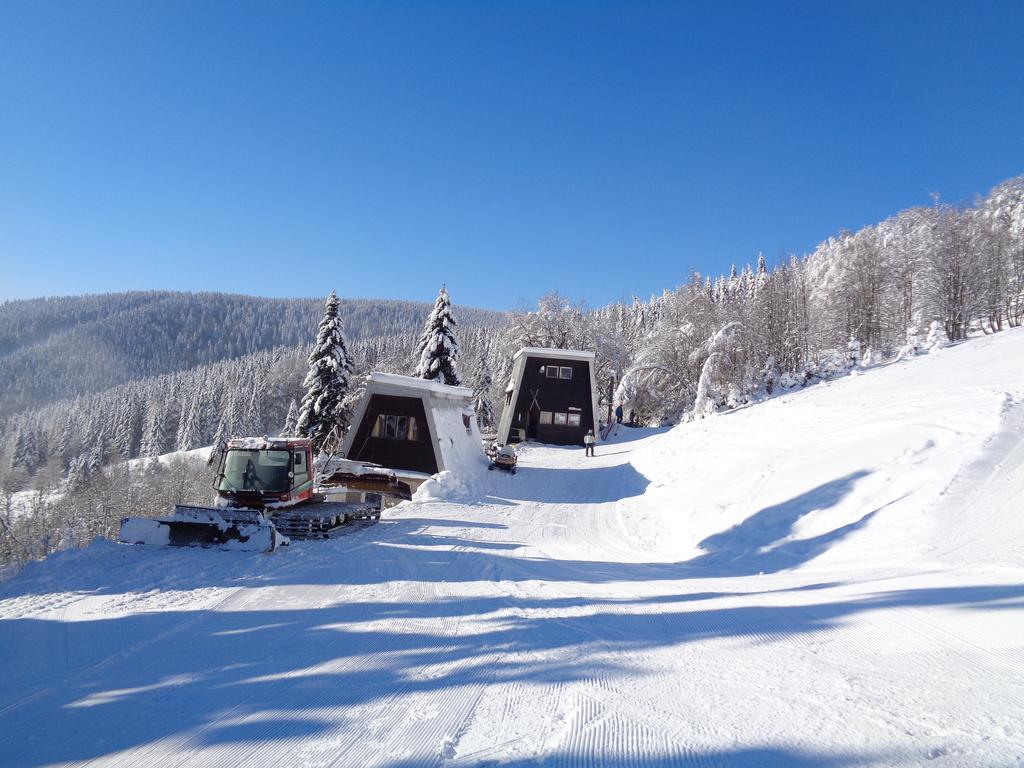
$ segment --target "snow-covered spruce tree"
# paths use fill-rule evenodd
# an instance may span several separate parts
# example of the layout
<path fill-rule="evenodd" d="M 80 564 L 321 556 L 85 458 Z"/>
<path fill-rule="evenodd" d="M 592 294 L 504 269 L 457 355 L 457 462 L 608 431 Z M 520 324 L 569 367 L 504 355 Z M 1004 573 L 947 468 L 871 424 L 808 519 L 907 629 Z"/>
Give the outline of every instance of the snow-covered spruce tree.
<path fill-rule="evenodd" d="M 298 405 L 294 397 L 290 403 L 284 426 L 281 435 L 286 437 L 294 435 L 296 431 L 299 414 Z"/>
<path fill-rule="evenodd" d="M 29 475 L 34 472 L 38 463 L 35 432 L 27 426 L 18 430 L 12 455 L 10 465 L 12 469 L 23 468 Z"/>
<path fill-rule="evenodd" d="M 208 464 L 212 464 L 214 460 L 220 453 L 225 443 L 230 438 L 229 425 L 228 427 L 230 416 L 227 414 L 222 414 L 214 433 L 211 450 L 207 458 Z"/>
<path fill-rule="evenodd" d="M 143 455 L 147 457 L 156 457 L 164 453 L 167 442 L 167 438 L 165 429 L 163 404 L 154 398 L 146 402 L 146 415 L 141 450 Z"/>
<path fill-rule="evenodd" d="M 442 286 L 432 311 L 427 320 L 419 342 L 420 355 L 414 376 L 428 380 L 439 381 L 447 385 L 458 386 L 460 382 L 457 374 L 456 365 L 459 354 L 459 346 L 455 333 L 456 322 L 453 316 L 450 297 L 445 286 Z"/>
<path fill-rule="evenodd" d="M 491 391 L 493 387 L 493 379 L 490 373 L 486 347 L 481 347 L 480 352 L 471 382 L 473 393 L 473 402 L 479 428 L 483 430 L 489 430 L 494 428 L 496 421 L 494 410 L 491 401 Z"/>
<path fill-rule="evenodd" d="M 346 346 L 341 319 L 338 314 L 339 302 L 336 292 L 332 291 L 325 304 L 324 314 L 320 322 L 316 341 L 308 359 L 309 371 L 303 383 L 306 389 L 300 408 L 297 426 L 297 434 L 311 438 L 317 451 L 333 448 L 343 435 L 348 421 L 343 405 L 353 367 L 353 363 Z"/>
<path fill-rule="evenodd" d="M 201 400 L 201 393 L 197 393 L 192 399 L 190 404 L 185 404 L 182 409 L 177 436 L 176 451 L 187 451 L 199 447 L 201 438 L 200 429 L 200 417 L 202 405 Z"/>

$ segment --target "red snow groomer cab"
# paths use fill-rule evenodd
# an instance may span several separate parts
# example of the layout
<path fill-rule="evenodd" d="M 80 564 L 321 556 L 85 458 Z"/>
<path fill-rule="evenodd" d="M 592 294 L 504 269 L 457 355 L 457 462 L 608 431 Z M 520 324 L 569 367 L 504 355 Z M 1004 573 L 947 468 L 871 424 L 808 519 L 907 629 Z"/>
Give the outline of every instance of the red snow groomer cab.
<path fill-rule="evenodd" d="M 224 445 L 213 485 L 216 495 L 214 507 L 176 505 L 171 515 L 159 518 L 127 518 L 122 521 L 119 538 L 122 543 L 140 543 L 179 546 L 222 546 L 233 549 L 270 551 L 294 538 L 328 538 L 348 522 L 378 519 L 386 497 L 410 499 L 410 486 L 397 480 L 393 471 L 376 465 L 331 458 L 319 473 L 315 472 L 312 442 L 309 438 L 261 438 L 233 438 Z"/>

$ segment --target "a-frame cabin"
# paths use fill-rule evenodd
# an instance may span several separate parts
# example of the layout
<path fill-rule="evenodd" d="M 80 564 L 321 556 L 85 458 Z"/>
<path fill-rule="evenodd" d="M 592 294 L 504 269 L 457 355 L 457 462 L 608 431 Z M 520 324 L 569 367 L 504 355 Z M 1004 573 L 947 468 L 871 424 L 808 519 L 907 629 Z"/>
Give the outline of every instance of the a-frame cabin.
<path fill-rule="evenodd" d="M 566 445 L 583 444 L 587 430 L 597 430 L 597 399 L 594 375 L 595 353 L 587 351 L 540 348 L 523 348 L 513 358 L 513 369 L 499 426 L 497 439 L 499 443 L 506 444 L 531 440 L 543 443 Z"/>
<path fill-rule="evenodd" d="M 367 377 L 366 389 L 354 415 L 353 426 L 346 435 L 341 449 L 342 455 L 351 460 L 376 463 L 394 470 L 403 478 L 417 480 L 438 472 L 480 466 L 483 461 L 480 436 L 472 405 L 472 389 L 451 386 L 414 377 L 374 372 Z"/>

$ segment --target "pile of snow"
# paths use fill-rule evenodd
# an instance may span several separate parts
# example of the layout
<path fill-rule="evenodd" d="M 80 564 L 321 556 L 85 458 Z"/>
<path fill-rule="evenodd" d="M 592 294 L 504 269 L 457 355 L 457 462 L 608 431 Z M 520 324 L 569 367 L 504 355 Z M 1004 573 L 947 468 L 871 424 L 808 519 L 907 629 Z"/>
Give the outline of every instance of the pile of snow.
<path fill-rule="evenodd" d="M 119 540 L 126 544 L 141 544 L 157 546 L 168 546 L 170 542 L 170 530 L 168 526 L 154 519 L 142 518 L 130 518 L 123 523 L 120 529 Z"/>
<path fill-rule="evenodd" d="M 466 477 L 465 473 L 457 473 L 450 471 L 445 471 L 435 474 L 421 484 L 413 495 L 412 500 L 419 503 L 445 501 L 454 502 L 462 501 L 467 502 L 474 500 L 479 494 L 479 482 L 466 482 L 472 479 Z"/>

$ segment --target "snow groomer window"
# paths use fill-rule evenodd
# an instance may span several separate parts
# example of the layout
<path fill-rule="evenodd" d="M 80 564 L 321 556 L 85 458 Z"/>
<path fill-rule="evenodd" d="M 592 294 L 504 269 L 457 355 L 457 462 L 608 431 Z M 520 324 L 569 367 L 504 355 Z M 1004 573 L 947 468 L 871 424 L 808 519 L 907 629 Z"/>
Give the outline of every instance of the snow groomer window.
<path fill-rule="evenodd" d="M 294 485 L 298 486 L 308 481 L 308 474 L 304 452 L 296 451 L 293 455 L 293 461 Z"/>

